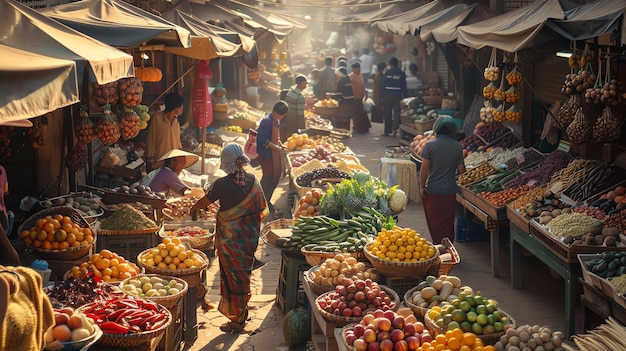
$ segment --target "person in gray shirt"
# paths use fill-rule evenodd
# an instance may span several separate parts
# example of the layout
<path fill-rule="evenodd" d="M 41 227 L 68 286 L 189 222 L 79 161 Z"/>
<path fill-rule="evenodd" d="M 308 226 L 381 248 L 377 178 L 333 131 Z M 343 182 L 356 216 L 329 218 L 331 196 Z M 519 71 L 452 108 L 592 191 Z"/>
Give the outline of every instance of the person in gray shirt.
<path fill-rule="evenodd" d="M 455 176 L 465 173 L 465 168 L 462 145 L 455 139 L 457 128 L 453 118 L 449 116 L 439 116 L 432 127 L 436 137 L 425 144 L 421 155 L 422 161 L 419 178 L 424 211 L 433 244 L 440 244 L 443 238 L 448 237 L 453 243 L 454 239 L 454 226 L 456 203 L 456 193 L 458 189 Z M 411 147 L 415 148 L 417 143 L 412 143 Z"/>

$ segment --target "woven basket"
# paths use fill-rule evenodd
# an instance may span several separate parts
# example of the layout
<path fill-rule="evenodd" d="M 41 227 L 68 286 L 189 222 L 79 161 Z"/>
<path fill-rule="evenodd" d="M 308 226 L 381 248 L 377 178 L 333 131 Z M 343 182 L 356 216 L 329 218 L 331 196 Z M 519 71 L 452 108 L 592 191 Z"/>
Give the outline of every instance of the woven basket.
<path fill-rule="evenodd" d="M 305 280 L 311 289 L 316 295 L 320 295 L 327 292 L 334 290 L 335 288 L 327 285 L 315 283 L 314 280 L 316 270 L 319 270 L 320 266 L 315 266 L 304 272 L 303 271 L 303 276 Z"/>
<path fill-rule="evenodd" d="M 274 245 L 274 243 L 268 241 L 267 234 L 268 236 L 269 232 L 275 229 L 287 229 L 291 227 L 293 222 L 292 219 L 281 218 L 276 220 L 265 223 L 261 229 L 260 236 L 264 243 Z"/>
<path fill-rule="evenodd" d="M 348 351 L 353 351 L 356 349 L 351 345 L 349 345 L 346 339 L 346 333 L 348 330 L 352 330 L 358 323 L 351 323 L 342 327 L 341 334 L 341 339 L 344 345 Z"/>
<path fill-rule="evenodd" d="M 96 231 L 82 215 L 79 211 L 67 206 L 58 206 L 56 207 L 51 207 L 40 211 L 34 214 L 23 222 L 18 228 L 18 232 L 20 233 L 24 230 L 29 230 L 36 225 L 37 220 L 45 217 L 49 215 L 52 216 L 58 214 L 69 217 L 76 224 L 83 228 L 90 228 L 94 239 L 92 243 L 83 245 L 76 247 L 70 247 L 65 249 L 47 250 L 35 247 L 29 244 L 25 243 L 27 247 L 38 253 L 38 255 L 45 259 L 56 260 L 70 261 L 86 256 L 96 242 L 97 238 Z"/>
<path fill-rule="evenodd" d="M 153 234 L 157 233 L 161 231 L 161 227 L 157 227 L 159 228 L 153 228 L 134 230 L 112 230 L 98 229 L 98 233 L 101 235 L 128 235 L 149 234 Z"/>
<path fill-rule="evenodd" d="M 333 322 L 339 327 L 341 327 L 351 323 L 356 323 L 361 322 L 362 316 L 358 317 L 347 317 L 333 314 L 326 311 L 322 309 L 319 305 L 319 299 L 326 295 L 331 293 L 333 291 L 329 291 L 318 296 L 315 301 L 315 307 L 326 320 Z M 383 285 L 379 285 L 387 294 L 391 298 L 394 303 L 392 310 L 397 311 L 400 305 L 400 299 L 397 293 L 392 289 L 388 287 Z M 370 311 L 368 310 L 363 311 L 363 315 Z"/>
<path fill-rule="evenodd" d="M 320 115 L 325 116 L 335 116 L 339 108 L 337 107 L 330 107 L 318 106 L 314 106 L 314 112 Z"/>
<path fill-rule="evenodd" d="M 420 262 L 394 262 L 382 260 L 368 251 L 369 243 L 364 249 L 365 256 L 372 264 L 376 268 L 378 272 L 384 275 L 393 277 L 418 278 L 425 275 L 438 258 L 439 253 L 435 249 L 435 255 L 428 260 Z"/>
<path fill-rule="evenodd" d="M 438 109 L 441 108 L 442 100 L 443 100 L 443 96 L 423 96 L 422 99 L 423 99 L 425 104 Z"/>
<path fill-rule="evenodd" d="M 142 297 L 142 298 L 156 303 L 163 306 L 168 309 L 170 309 L 177 305 L 186 294 L 188 290 L 188 283 L 184 280 L 180 278 L 170 276 L 166 276 L 157 274 L 141 274 L 124 280 L 119 283 L 119 288 L 123 290 L 124 285 L 128 283 L 129 280 L 134 279 L 139 279 L 142 277 L 158 277 L 164 280 L 170 281 L 173 280 L 183 285 L 183 289 L 178 293 L 174 295 L 161 296 L 151 297 Z"/>
<path fill-rule="evenodd" d="M 416 305 L 412 302 L 411 303 L 411 298 L 412 294 L 416 291 L 417 287 L 418 286 L 415 286 L 407 291 L 404 295 L 403 300 L 404 298 L 404 303 L 412 310 L 418 319 L 419 320 L 423 322 L 428 310 L 428 308 L 424 308 Z"/>
<path fill-rule="evenodd" d="M 168 321 L 160 327 L 154 330 L 139 333 L 123 334 L 111 334 L 103 333 L 103 334 L 98 341 L 97 344 L 113 348 L 131 348 L 139 346 L 159 336 L 164 333 L 172 322 L 172 316 L 170 311 L 163 306 L 159 306 L 159 309 L 163 309 L 167 314 Z M 89 303 L 79 308 L 78 311 L 84 311 L 90 307 L 95 303 Z"/>
<path fill-rule="evenodd" d="M 157 198 L 134 194 L 120 193 L 113 191 L 105 189 L 100 189 L 103 193 L 102 200 L 104 203 L 109 205 L 112 204 L 127 203 L 140 202 L 144 204 L 152 206 L 153 209 L 160 210 L 166 207 L 166 199 Z"/>
<path fill-rule="evenodd" d="M 449 261 L 440 261 L 439 266 L 438 273 L 439 271 L 439 276 L 444 275 L 448 275 L 457 264 L 460 263 L 461 258 L 458 252 L 451 241 L 447 238 L 443 238 L 442 243 L 446 247 L 446 251 L 451 254 L 453 260 Z"/>
<path fill-rule="evenodd" d="M 484 345 L 493 345 L 499 341 L 501 337 L 505 334 L 505 330 L 496 333 L 475 335 L 480 339 L 481 339 Z M 428 316 L 428 312 L 424 317 L 424 323 L 427 328 L 433 336 L 445 333 L 444 329 L 437 326 L 433 320 Z M 504 311 L 500 310 L 506 318 L 510 320 L 513 328 L 515 328 L 516 324 L 515 320 L 506 313 Z"/>
<path fill-rule="evenodd" d="M 162 238 L 166 238 L 177 237 L 183 241 L 189 243 L 193 249 L 203 249 L 207 247 L 210 247 L 214 240 L 215 233 L 214 232 L 207 235 L 199 236 L 181 236 L 167 235 L 167 230 L 165 231 L 160 231 L 158 235 Z M 215 230 L 215 227 L 212 228 Z"/>
<path fill-rule="evenodd" d="M 138 266 L 146 272 L 152 274 L 178 277 L 197 274 L 201 272 L 207 268 L 209 261 L 206 255 L 202 251 L 195 249 L 191 249 L 195 254 L 200 256 L 203 259 L 204 263 L 199 267 L 184 269 L 175 269 L 177 270 L 164 269 L 144 264 L 140 259 L 141 256 L 153 248 L 148 248 L 150 249 L 145 250 L 138 254 L 137 258 L 137 262 Z"/>
<path fill-rule="evenodd" d="M 365 258 L 363 252 L 332 252 L 310 251 L 306 250 L 302 246 L 301 251 L 302 255 L 304 256 L 307 262 L 312 266 L 320 265 L 322 263 L 327 259 L 336 257 L 334 256 L 341 253 L 344 257 L 348 256 L 358 258 L 356 259 L 361 259 Z"/>

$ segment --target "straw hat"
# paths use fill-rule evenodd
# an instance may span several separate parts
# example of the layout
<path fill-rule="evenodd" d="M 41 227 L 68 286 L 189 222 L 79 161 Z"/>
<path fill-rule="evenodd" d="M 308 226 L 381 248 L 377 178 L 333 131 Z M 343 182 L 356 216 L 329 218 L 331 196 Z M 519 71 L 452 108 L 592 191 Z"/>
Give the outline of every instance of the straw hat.
<path fill-rule="evenodd" d="M 179 149 L 174 149 L 169 151 L 156 162 L 152 166 L 153 169 L 159 168 L 164 166 L 166 158 L 167 159 L 175 158 L 181 156 L 185 156 L 186 160 L 184 169 L 194 164 L 199 160 L 199 156 Z"/>

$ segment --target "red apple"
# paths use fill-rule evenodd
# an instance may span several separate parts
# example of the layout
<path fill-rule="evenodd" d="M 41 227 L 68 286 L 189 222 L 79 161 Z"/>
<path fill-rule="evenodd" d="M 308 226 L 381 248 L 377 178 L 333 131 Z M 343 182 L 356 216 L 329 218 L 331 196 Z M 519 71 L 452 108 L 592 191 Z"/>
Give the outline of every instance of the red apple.
<path fill-rule="evenodd" d="M 347 290 L 349 294 L 354 294 L 357 290 L 356 286 L 353 284 L 351 284 L 347 286 Z"/>
<path fill-rule="evenodd" d="M 347 292 L 346 286 L 342 285 L 337 285 L 335 291 L 338 294 L 344 296 L 348 293 Z"/>
<path fill-rule="evenodd" d="M 380 318 L 378 324 L 378 330 L 383 331 L 390 331 L 391 329 L 391 322 L 389 319 L 382 317 L 384 318 Z"/>
<path fill-rule="evenodd" d="M 367 349 L 368 345 L 366 341 L 362 339 L 356 339 L 353 344 L 353 348 L 354 347 L 356 351 L 367 351 Z"/>
<path fill-rule="evenodd" d="M 351 309 L 358 305 L 357 301 L 353 300 L 352 300 L 348 302 L 348 306 L 347 307 Z"/>
<path fill-rule="evenodd" d="M 400 329 L 393 329 L 390 334 L 391 338 L 394 342 L 396 342 L 400 340 L 404 340 L 404 332 Z"/>
<path fill-rule="evenodd" d="M 354 298 L 357 302 L 360 302 L 365 301 L 366 297 L 365 293 L 363 291 L 359 291 L 355 293 Z"/>
<path fill-rule="evenodd" d="M 368 344 L 377 340 L 377 335 L 375 331 L 374 330 L 366 329 L 362 337 Z"/>
<path fill-rule="evenodd" d="M 357 306 L 355 306 L 352 310 L 352 316 L 356 317 L 360 317 L 362 315 L 362 311 L 361 307 Z"/>
<path fill-rule="evenodd" d="M 383 351 L 393 351 L 394 349 L 394 342 L 389 339 L 386 339 L 380 342 L 380 350 Z"/>
<path fill-rule="evenodd" d="M 364 326 L 360 324 L 356 324 L 353 329 L 353 331 L 352 331 L 355 336 L 358 337 L 362 336 L 365 330 L 365 326 Z M 348 334 L 346 333 L 351 332 L 349 331 L 345 333 Z"/>
<path fill-rule="evenodd" d="M 389 305 L 383 304 L 382 308 L 383 308 L 384 311 L 388 311 L 392 309 L 391 308 Z"/>
<path fill-rule="evenodd" d="M 337 306 L 338 309 L 341 310 L 345 309 L 347 306 L 347 305 L 344 301 L 340 301 Z"/>
<path fill-rule="evenodd" d="M 405 336 L 411 336 L 416 334 L 416 329 L 414 324 L 412 323 L 408 323 L 404 326 L 404 330 Z"/>
<path fill-rule="evenodd" d="M 425 328 L 424 324 L 422 322 L 418 321 L 419 322 L 413 323 L 413 324 L 415 328 L 415 332 L 420 334 L 424 332 Z"/>
<path fill-rule="evenodd" d="M 433 338 L 431 334 L 425 331 L 420 335 L 421 343 L 429 342 L 429 343 L 433 341 Z"/>
<path fill-rule="evenodd" d="M 346 334 L 345 338 L 348 345 L 353 345 L 354 343 L 358 338 L 353 334 Z"/>
<path fill-rule="evenodd" d="M 400 340 L 394 344 L 394 351 L 408 351 L 408 343 L 404 340 Z"/>
<path fill-rule="evenodd" d="M 408 349 L 412 351 L 416 350 L 420 347 L 420 343 L 419 339 L 415 336 L 410 336 L 405 339 L 406 343 L 407 341 Z"/>
<path fill-rule="evenodd" d="M 360 280 L 356 280 L 354 284 L 357 289 L 362 291 L 366 286 L 366 285 L 365 281 L 358 279 Z"/>
<path fill-rule="evenodd" d="M 383 317 L 384 315 L 384 311 L 382 309 L 378 309 L 374 311 L 374 316 L 377 317 Z"/>
<path fill-rule="evenodd" d="M 397 316 L 395 312 L 391 310 L 388 310 L 384 312 L 384 317 L 390 321 L 391 323 Z"/>
<path fill-rule="evenodd" d="M 370 329 L 376 332 L 377 330 L 377 324 L 374 324 L 373 322 L 365 326 L 365 329 Z"/>
<path fill-rule="evenodd" d="M 397 329 L 403 329 L 405 326 L 405 321 L 404 317 L 400 316 L 396 316 L 392 321 L 392 326 Z"/>
<path fill-rule="evenodd" d="M 362 324 L 367 325 L 371 323 L 374 319 L 374 316 L 372 314 L 368 313 L 364 315 L 361 322 Z"/>
<path fill-rule="evenodd" d="M 352 309 L 350 308 L 345 308 L 342 312 L 341 314 L 346 317 L 351 317 L 352 315 Z"/>
<path fill-rule="evenodd" d="M 365 279 L 366 286 L 371 287 L 372 283 L 372 280 L 370 278 L 366 278 L 368 279 Z"/>
<path fill-rule="evenodd" d="M 380 351 L 380 343 L 378 341 L 374 341 L 374 342 L 368 344 L 368 348 L 367 351 Z"/>
<path fill-rule="evenodd" d="M 389 332 L 385 331 L 379 331 L 377 334 L 377 340 L 380 342 L 384 341 L 382 340 L 390 339 L 390 335 Z"/>
<path fill-rule="evenodd" d="M 337 308 L 333 310 L 332 309 L 332 313 L 336 315 L 341 315 L 342 311 L 341 313 L 342 310 L 340 310 Z M 328 312 L 330 312 L 329 310 Z"/>
<path fill-rule="evenodd" d="M 366 292 L 366 298 L 369 300 L 374 300 L 376 297 L 376 293 L 374 291 L 370 290 Z"/>
<path fill-rule="evenodd" d="M 392 300 L 391 299 L 389 296 L 384 296 L 386 297 L 382 297 L 382 302 L 386 305 L 390 306 L 391 307 Z"/>

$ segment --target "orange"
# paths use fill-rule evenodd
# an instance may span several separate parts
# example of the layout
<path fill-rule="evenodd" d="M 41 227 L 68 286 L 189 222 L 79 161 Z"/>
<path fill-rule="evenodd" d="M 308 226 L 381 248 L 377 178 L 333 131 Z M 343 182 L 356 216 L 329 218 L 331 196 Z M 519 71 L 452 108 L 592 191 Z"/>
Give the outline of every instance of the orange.
<path fill-rule="evenodd" d="M 179 252 L 179 253 L 177 257 L 180 261 L 184 261 L 187 257 L 187 253 L 183 251 Z"/>
<path fill-rule="evenodd" d="M 81 232 L 77 232 L 79 233 L 72 233 L 75 235 L 76 239 L 76 241 L 81 242 L 85 240 L 85 237 L 83 233 Z"/>
<path fill-rule="evenodd" d="M 169 263 L 171 264 L 168 264 L 167 268 L 171 270 L 175 270 L 177 269 L 177 265 L 173 264 L 174 263 Z"/>
<path fill-rule="evenodd" d="M 71 224 L 67 223 L 62 223 L 61 229 L 65 230 L 67 232 L 71 232 L 73 228 Z"/>
<path fill-rule="evenodd" d="M 124 273 L 120 273 L 118 279 L 121 280 L 127 279 L 132 277 L 131 273 L 127 272 L 122 272 Z"/>
<path fill-rule="evenodd" d="M 181 243 L 180 239 L 177 237 L 173 237 L 169 240 L 176 245 L 180 245 Z"/>
<path fill-rule="evenodd" d="M 459 349 L 459 351 L 472 351 L 472 348 L 470 346 L 466 345 L 462 345 Z"/>
<path fill-rule="evenodd" d="M 67 238 L 65 239 L 71 244 L 75 244 L 73 243 L 77 242 L 76 235 L 72 233 L 68 233 L 70 234 L 67 234 Z M 58 230 L 61 231 L 63 231 L 63 229 Z M 80 245 L 80 242 L 77 243 Z"/>
<path fill-rule="evenodd" d="M 53 218 L 58 221 L 61 221 L 63 219 L 63 215 L 59 214 L 55 214 L 52 218 Z"/>
<path fill-rule="evenodd" d="M 105 258 L 103 258 L 94 263 L 97 269 L 103 270 L 102 269 L 110 267 L 110 263 L 109 259 Z"/>
<path fill-rule="evenodd" d="M 118 278 L 120 273 L 118 269 L 118 267 L 114 266 L 110 268 L 111 272 L 111 277 L 116 278 Z"/>
<path fill-rule="evenodd" d="M 57 229 L 61 228 L 61 222 L 60 224 L 59 220 L 55 219 L 50 219 L 49 222 L 50 222 L 54 225 L 54 229 Z"/>
<path fill-rule="evenodd" d="M 176 244 L 169 242 L 171 243 L 166 244 L 166 248 L 169 252 L 170 251 L 176 248 L 177 246 Z"/>
<path fill-rule="evenodd" d="M 461 340 L 460 340 L 455 337 L 451 337 L 450 339 L 449 337 L 447 344 L 450 349 L 457 350 L 460 348 L 461 344 Z"/>
<path fill-rule="evenodd" d="M 106 282 L 111 282 L 111 276 L 107 275 L 103 275 L 102 278 L 103 281 Z"/>
<path fill-rule="evenodd" d="M 41 247 L 45 250 L 51 250 L 52 248 L 51 242 L 47 241 L 43 241 Z"/>
<path fill-rule="evenodd" d="M 121 273 L 125 272 L 129 272 L 130 271 L 130 267 L 128 263 L 121 263 L 116 266 L 118 271 Z"/>
<path fill-rule="evenodd" d="M 85 238 L 85 241 L 87 241 L 87 243 L 92 243 L 93 241 L 93 237 L 91 235 L 87 235 Z"/>
<path fill-rule="evenodd" d="M 172 257 L 172 263 L 176 265 L 177 265 L 182 262 L 180 260 L 178 257 L 174 257 L 173 259 Z"/>
<path fill-rule="evenodd" d="M 59 249 L 66 249 L 71 245 L 66 241 L 61 241 L 59 245 Z"/>
<path fill-rule="evenodd" d="M 62 224 L 72 224 L 73 222 L 71 218 L 67 216 L 63 216 L 61 220 L 60 220 Z"/>
<path fill-rule="evenodd" d="M 113 266 L 118 266 L 120 264 L 120 260 L 117 258 L 110 258 L 110 265 Z"/>
<path fill-rule="evenodd" d="M 41 247 L 42 243 L 40 240 L 36 239 L 37 240 L 34 240 L 32 244 L 33 246 L 38 248 Z"/>
<path fill-rule="evenodd" d="M 48 235 L 48 234 L 45 230 L 41 229 L 38 232 L 37 230 L 36 238 L 37 240 L 42 241 L 46 240 Z"/>
<path fill-rule="evenodd" d="M 167 237 L 165 238 L 163 238 L 162 243 L 165 244 L 171 243 L 171 238 Z"/>
<path fill-rule="evenodd" d="M 183 263 L 179 263 L 177 266 L 178 269 L 187 269 L 187 266 Z"/>
<path fill-rule="evenodd" d="M 110 259 L 112 255 L 112 253 L 111 251 L 107 249 L 104 249 L 100 251 L 100 256 L 104 258 Z"/>
<path fill-rule="evenodd" d="M 491 345 L 487 345 L 483 347 L 483 351 L 495 351 L 495 346 Z"/>
<path fill-rule="evenodd" d="M 66 233 L 63 229 L 59 229 L 54 232 L 54 239 L 57 241 L 61 242 L 65 240 L 67 240 L 68 236 L 67 231 Z"/>
<path fill-rule="evenodd" d="M 55 241 L 54 235 L 54 231 L 50 232 L 48 232 L 47 236 L 46 241 L 51 241 L 49 242 Z"/>
<path fill-rule="evenodd" d="M 45 223 L 47 223 L 47 220 L 43 218 L 36 220 L 35 226 L 38 228 L 42 228 Z"/>
<path fill-rule="evenodd" d="M 54 224 L 51 222 L 46 222 L 41 228 L 47 232 L 53 232 L 55 228 L 54 229 Z"/>
<path fill-rule="evenodd" d="M 462 330 L 458 328 L 452 330 L 452 337 L 455 337 L 457 340 L 462 341 L 464 337 L 464 334 Z"/>
<path fill-rule="evenodd" d="M 166 249 L 166 245 L 163 243 L 161 243 L 157 245 L 157 249 L 161 250 L 165 250 Z"/>
<path fill-rule="evenodd" d="M 444 345 L 445 345 L 446 341 L 446 338 L 444 334 L 439 334 L 435 337 L 435 341 L 439 346 L 439 344 Z"/>
<path fill-rule="evenodd" d="M 52 249 L 55 250 L 59 249 L 60 243 L 56 241 L 52 241 L 51 244 Z"/>
<path fill-rule="evenodd" d="M 92 236 L 92 233 L 90 229 L 88 228 L 83 228 L 83 234 L 85 234 L 85 236 Z"/>
<path fill-rule="evenodd" d="M 105 276 L 112 276 L 112 269 L 107 267 L 107 268 L 102 269 L 102 274 Z"/>

